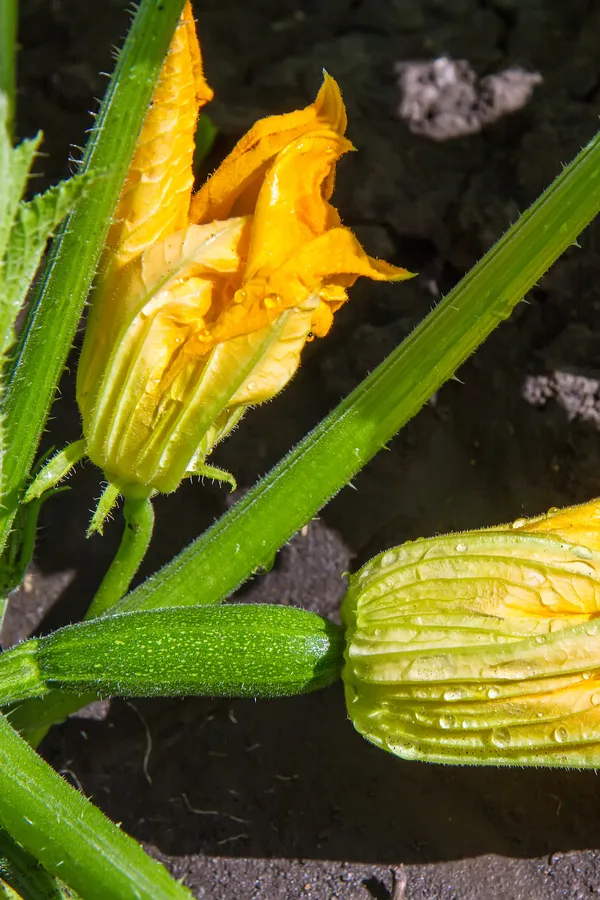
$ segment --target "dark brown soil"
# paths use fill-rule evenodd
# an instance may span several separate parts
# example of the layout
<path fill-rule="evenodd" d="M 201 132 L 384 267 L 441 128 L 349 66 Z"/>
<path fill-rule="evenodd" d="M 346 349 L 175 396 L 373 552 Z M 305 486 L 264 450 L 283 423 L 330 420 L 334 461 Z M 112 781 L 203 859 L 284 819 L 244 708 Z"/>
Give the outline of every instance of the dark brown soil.
<path fill-rule="evenodd" d="M 600 2 L 594 0 L 252 0 L 206 0 L 196 5 L 208 76 L 218 96 L 210 111 L 219 128 L 215 160 L 257 116 L 308 103 L 326 66 L 342 85 L 350 116 L 349 136 L 359 151 L 340 166 L 336 198 L 345 222 L 354 227 L 370 251 L 420 272 L 420 278 L 401 286 L 358 285 L 327 340 L 310 345 L 301 372 L 280 398 L 251 415 L 214 457 L 247 488 L 395 346 L 592 136 L 597 126 L 600 94 Z M 268 702 L 166 701 L 114 702 L 91 718 L 74 717 L 51 733 L 41 750 L 52 763 L 206 899 L 435 900 L 584 898 L 600 892 L 600 787 L 595 772 L 445 768 L 395 760 L 364 742 L 347 722 L 339 686 L 306 698 Z M 343 592 L 343 572 L 379 550 L 416 536 L 489 524 L 600 494 L 600 231 L 590 228 L 492 337 L 408 427 L 322 513 L 320 519 L 282 551 L 273 571 L 241 592 L 242 597 L 306 605 L 334 615 Z M 41 126 L 47 135 L 40 184 L 64 175 L 70 144 L 81 144 L 97 96 L 127 22 L 123 0 L 92 4 L 73 0 L 22 0 L 20 130 L 25 136 Z M 89 465 L 45 508 L 34 570 L 14 600 L 5 631 L 8 642 L 38 626 L 47 631 L 82 614 L 118 541 L 120 525 L 111 524 L 104 539 L 85 540 L 84 533 L 100 477 Z M 468 136 L 441 141 L 413 133 L 400 117 L 396 64 L 444 56 L 468 60 L 478 79 L 517 66 L 544 79 L 521 109 Z M 157 502 L 158 526 L 146 571 L 157 568 L 212 521 L 227 505 L 223 490 L 195 483 Z M 62 445 L 79 432 L 68 376 L 46 441 Z"/>

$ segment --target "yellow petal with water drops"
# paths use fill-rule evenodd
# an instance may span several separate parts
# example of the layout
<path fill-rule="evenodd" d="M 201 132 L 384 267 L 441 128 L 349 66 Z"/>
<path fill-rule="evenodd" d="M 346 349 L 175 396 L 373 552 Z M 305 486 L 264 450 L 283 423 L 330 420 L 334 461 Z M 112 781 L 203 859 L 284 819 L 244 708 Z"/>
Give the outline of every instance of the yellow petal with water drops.
<path fill-rule="evenodd" d="M 353 577 L 341 611 L 348 635 L 344 677 L 349 714 L 357 729 L 370 741 L 404 758 L 461 764 L 530 765 L 597 768 L 600 764 L 600 549 L 580 543 L 583 534 L 593 539 L 599 501 L 509 525 L 411 542 L 380 554 Z M 540 522 L 555 521 L 556 526 L 537 527 Z"/>
<path fill-rule="evenodd" d="M 107 240 L 110 256 L 104 256 L 111 266 L 120 267 L 160 239 L 189 224 L 190 197 L 194 179 L 193 171 L 194 138 L 199 109 L 214 96 L 204 78 L 201 56 L 190 3 L 186 2 L 180 22 L 176 30 L 153 97 L 152 104 L 147 114 Z"/>
<path fill-rule="evenodd" d="M 193 198 L 190 211 L 190 222 L 198 223 L 225 218 L 231 215 L 245 215 L 253 212 L 255 201 L 266 171 L 278 153 L 301 135 L 328 128 L 340 135 L 344 135 L 347 125 L 346 112 L 338 85 L 332 77 L 325 73 L 323 84 L 314 102 L 304 109 L 261 119 L 250 129 Z"/>
<path fill-rule="evenodd" d="M 512 526 L 516 530 L 531 533 L 538 533 L 551 532 L 583 548 L 587 547 L 594 550 L 600 550 L 600 500 L 593 500 L 582 504 L 562 509 L 553 508 L 546 514 L 529 519 L 517 520 Z"/>

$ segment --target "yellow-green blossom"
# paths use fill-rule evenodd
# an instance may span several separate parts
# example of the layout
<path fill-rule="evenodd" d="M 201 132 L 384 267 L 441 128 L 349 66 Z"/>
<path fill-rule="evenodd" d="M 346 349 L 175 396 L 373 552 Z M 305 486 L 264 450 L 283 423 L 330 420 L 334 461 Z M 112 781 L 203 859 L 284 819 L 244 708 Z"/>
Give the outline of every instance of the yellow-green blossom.
<path fill-rule="evenodd" d="M 348 710 L 355 727 L 370 741 L 400 757 L 445 763 L 579 767 L 600 767 L 600 499 L 578 506 L 495 528 L 414 541 L 379 555 L 354 575 L 341 611 L 348 634 L 344 678 Z"/>
<path fill-rule="evenodd" d="M 114 490 L 130 497 L 145 497 L 156 491 L 171 492 L 185 476 L 206 470 L 205 459 L 215 445 L 233 428 L 247 408 L 277 394 L 295 373 L 306 340 L 327 334 L 335 311 L 347 300 L 346 290 L 361 274 L 378 281 L 409 278 L 407 271 L 368 257 L 330 202 L 337 159 L 352 148 L 344 136 L 347 114 L 336 82 L 327 75 L 315 101 L 304 110 L 259 120 L 197 193 L 192 197 L 194 135 L 199 108 L 213 96 L 204 79 L 191 9 L 188 2 L 161 75 L 109 235 L 101 276 L 94 292 L 77 379 L 77 396 L 82 416 L 86 455 L 103 470 Z"/>

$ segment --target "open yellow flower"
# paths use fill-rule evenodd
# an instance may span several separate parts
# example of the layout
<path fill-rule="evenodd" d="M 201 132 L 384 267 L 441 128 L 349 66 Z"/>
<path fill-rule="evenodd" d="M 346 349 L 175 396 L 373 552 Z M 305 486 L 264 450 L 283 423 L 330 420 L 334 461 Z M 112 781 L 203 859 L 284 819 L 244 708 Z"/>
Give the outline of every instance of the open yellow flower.
<path fill-rule="evenodd" d="M 83 420 L 85 452 L 122 494 L 136 498 L 174 490 L 185 476 L 201 470 L 212 447 L 230 431 L 249 406 L 271 398 L 286 385 L 298 367 L 301 350 L 310 335 L 325 336 L 336 311 L 347 298 L 346 291 L 360 274 L 379 281 L 409 278 L 407 271 L 369 257 L 330 204 L 336 161 L 352 147 L 344 136 L 347 116 L 337 83 L 327 75 L 315 101 L 302 110 L 261 120 L 249 131 L 201 189 L 192 198 L 194 135 L 199 108 L 213 96 L 204 79 L 191 8 L 188 3 L 174 37 L 109 234 L 100 281 L 93 296 L 77 380 L 77 396 Z"/>
<path fill-rule="evenodd" d="M 411 542 L 375 557 L 353 578 L 341 612 L 348 633 L 344 676 L 348 711 L 357 729 L 370 741 L 404 758 L 446 763 L 600 767 L 600 499 L 532 519 L 519 519 L 509 525 Z"/>

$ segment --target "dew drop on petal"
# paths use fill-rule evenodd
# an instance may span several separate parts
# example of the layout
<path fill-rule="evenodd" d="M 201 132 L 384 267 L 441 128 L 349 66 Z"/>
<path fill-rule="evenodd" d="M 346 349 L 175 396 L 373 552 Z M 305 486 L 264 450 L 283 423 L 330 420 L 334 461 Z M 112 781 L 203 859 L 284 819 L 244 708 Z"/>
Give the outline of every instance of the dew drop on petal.
<path fill-rule="evenodd" d="M 522 528 L 527 522 L 527 518 L 522 517 L 517 519 L 512 522 L 511 527 L 514 529 Z"/>
<path fill-rule="evenodd" d="M 492 731 L 491 737 L 491 741 L 493 745 L 499 748 L 503 748 L 507 747 L 510 743 L 510 734 L 508 728 L 497 728 Z"/>
<path fill-rule="evenodd" d="M 446 729 L 450 729 L 454 727 L 456 723 L 455 717 L 451 715 L 445 715 L 440 717 L 439 724 L 441 728 Z"/>
<path fill-rule="evenodd" d="M 600 692 L 597 691 L 592 694 L 590 699 L 593 706 L 597 706 L 600 705 Z"/>
<path fill-rule="evenodd" d="M 449 689 L 444 692 L 443 697 L 445 701 L 454 701 L 458 700 L 463 699 L 464 695 L 463 691 L 459 689 Z"/>
<path fill-rule="evenodd" d="M 394 552 L 386 552 L 381 558 L 380 563 L 381 567 L 387 567 L 391 565 L 395 562 L 397 557 Z"/>
<path fill-rule="evenodd" d="M 496 699 L 499 695 L 500 692 L 498 688 L 492 687 L 490 687 L 487 692 L 487 695 L 488 699 Z"/>
<path fill-rule="evenodd" d="M 553 737 L 556 742 L 562 743 L 568 740 L 568 732 L 566 728 L 562 726 L 555 728 L 553 733 Z"/>
<path fill-rule="evenodd" d="M 456 552 L 465 552 L 467 549 L 467 545 L 461 542 L 457 544 L 455 548 Z"/>
<path fill-rule="evenodd" d="M 572 549 L 573 553 L 580 558 L 585 559 L 591 559 L 593 555 L 591 549 L 585 546 L 581 545 L 575 545 Z"/>

